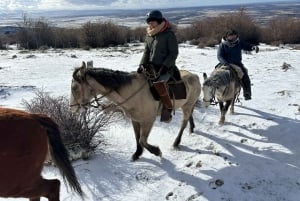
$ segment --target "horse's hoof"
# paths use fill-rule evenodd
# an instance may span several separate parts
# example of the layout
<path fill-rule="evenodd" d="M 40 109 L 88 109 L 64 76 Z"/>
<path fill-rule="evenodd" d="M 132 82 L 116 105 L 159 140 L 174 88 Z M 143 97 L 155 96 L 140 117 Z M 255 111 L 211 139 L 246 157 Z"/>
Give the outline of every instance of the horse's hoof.
<path fill-rule="evenodd" d="M 179 146 L 177 145 L 173 145 L 173 150 L 177 151 L 180 150 Z"/>
<path fill-rule="evenodd" d="M 162 153 L 158 147 L 158 152 L 154 155 L 161 157 L 162 157 Z"/>
<path fill-rule="evenodd" d="M 157 156 L 162 157 L 162 153 L 159 149 L 159 152 Z"/>
<path fill-rule="evenodd" d="M 134 154 L 133 153 L 131 160 L 133 162 L 134 162 L 140 158 Z"/>
<path fill-rule="evenodd" d="M 224 121 L 219 121 L 219 125 L 222 125 L 220 126 L 224 125 Z"/>

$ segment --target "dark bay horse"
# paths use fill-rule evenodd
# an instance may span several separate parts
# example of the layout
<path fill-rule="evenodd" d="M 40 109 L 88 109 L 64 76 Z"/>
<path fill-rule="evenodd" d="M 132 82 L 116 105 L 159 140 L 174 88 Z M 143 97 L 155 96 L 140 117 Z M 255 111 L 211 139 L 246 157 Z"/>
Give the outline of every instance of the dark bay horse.
<path fill-rule="evenodd" d="M 76 191 L 82 198 L 83 194 L 80 185 L 77 180 L 74 170 L 68 158 L 68 153 L 62 142 L 59 130 L 56 124 L 47 116 L 39 114 L 31 114 L 23 111 L 12 109 L 0 108 L 0 197 L 20 197 L 29 198 L 30 201 L 39 201 L 41 197 L 46 197 L 50 201 L 59 201 L 60 181 L 56 179 L 49 180 L 42 178 L 41 174 L 46 157 L 49 149 L 52 158 L 54 162 L 59 169 L 63 176 L 64 180 L 68 182 L 72 190 Z"/>
<path fill-rule="evenodd" d="M 162 108 L 161 102 L 154 99 L 150 91 L 147 80 L 145 75 L 141 74 L 124 72 L 101 68 L 87 68 L 85 62 L 83 62 L 81 67 L 74 69 L 71 87 L 71 94 L 70 105 L 75 111 L 79 111 L 82 108 L 88 108 L 94 98 L 99 94 L 103 95 L 123 109 L 123 110 L 131 119 L 136 139 L 136 151 L 132 157 L 133 161 L 137 160 L 142 154 L 144 147 L 153 154 L 161 157 L 161 152 L 159 147 L 151 145 L 147 142 L 148 137 L 155 121 L 156 116 L 160 115 Z M 187 92 L 186 99 L 174 100 L 174 109 L 181 108 L 183 115 L 180 130 L 173 144 L 173 148 L 178 148 L 181 140 L 182 134 L 188 122 L 190 123 L 190 132 L 193 132 L 194 128 L 194 123 L 192 113 L 201 91 L 201 86 L 198 76 L 187 71 L 180 71 L 182 80 L 186 86 Z"/>
<path fill-rule="evenodd" d="M 221 111 L 221 116 L 219 122 L 220 125 L 223 125 L 225 121 L 225 116 L 228 110 L 229 106 L 231 106 L 230 109 L 231 114 L 234 114 L 234 104 L 240 92 L 241 86 L 238 78 L 243 76 L 243 72 L 239 71 L 239 67 L 235 67 L 233 66 L 229 67 L 219 67 L 214 70 L 208 78 L 205 72 L 203 75 L 204 76 L 203 91 L 203 105 L 207 108 L 210 104 L 214 104 L 218 103 Z M 226 103 L 224 107 L 224 102 Z"/>

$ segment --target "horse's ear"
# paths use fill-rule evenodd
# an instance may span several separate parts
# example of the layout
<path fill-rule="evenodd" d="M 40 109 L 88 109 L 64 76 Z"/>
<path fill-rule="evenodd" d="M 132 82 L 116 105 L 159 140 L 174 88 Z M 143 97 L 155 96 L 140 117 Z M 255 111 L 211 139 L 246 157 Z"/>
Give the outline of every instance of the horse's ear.
<path fill-rule="evenodd" d="M 83 60 L 82 65 L 80 68 L 80 71 L 81 75 L 85 75 L 84 74 L 86 71 L 86 67 L 87 69 L 86 64 Z"/>
<path fill-rule="evenodd" d="M 93 68 L 93 60 L 89 61 L 87 61 L 87 68 Z"/>
<path fill-rule="evenodd" d="M 81 69 L 82 69 L 86 68 L 86 64 L 83 60 L 82 63 Z"/>
<path fill-rule="evenodd" d="M 203 77 L 205 81 L 207 78 L 207 74 L 205 73 L 203 73 Z"/>

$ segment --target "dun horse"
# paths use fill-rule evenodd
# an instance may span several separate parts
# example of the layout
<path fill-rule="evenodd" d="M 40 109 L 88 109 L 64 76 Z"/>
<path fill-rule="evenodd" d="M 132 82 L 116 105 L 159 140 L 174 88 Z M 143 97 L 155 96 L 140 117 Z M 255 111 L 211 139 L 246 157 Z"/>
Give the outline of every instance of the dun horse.
<path fill-rule="evenodd" d="M 71 188 L 81 196 L 83 195 L 80 185 L 77 180 L 73 167 L 72 167 L 68 158 L 68 153 L 61 140 L 60 133 L 56 124 L 49 118 L 43 115 L 37 114 L 32 114 L 19 110 L 0 108 L 0 193 L 0 197 L 20 197 L 29 198 L 30 201 L 39 201 L 41 197 L 46 197 L 50 201 L 59 201 L 60 181 L 56 179 L 49 180 L 42 178 L 41 173 L 45 159 L 49 150 L 53 160 L 62 173 L 64 180 L 67 180 Z"/>
<path fill-rule="evenodd" d="M 87 68 L 85 63 L 83 62 L 82 66 L 74 70 L 71 88 L 71 95 L 70 106 L 75 110 L 88 107 L 91 103 L 93 98 L 100 94 L 106 97 L 117 105 L 121 107 L 124 111 L 131 119 L 136 139 L 136 150 L 132 157 L 133 161 L 137 160 L 142 154 L 144 147 L 153 154 L 157 156 L 162 156 L 159 147 L 151 145 L 147 141 L 148 137 L 157 115 L 161 114 L 162 104 L 154 99 L 149 89 L 147 80 L 145 75 L 141 74 L 116 71 L 100 68 Z M 181 108 L 183 115 L 180 130 L 173 144 L 174 148 L 178 148 L 181 140 L 182 134 L 189 120 L 191 133 L 194 129 L 194 123 L 192 113 L 201 91 L 201 87 L 198 76 L 187 71 L 181 71 L 181 77 L 186 86 L 187 92 L 186 99 L 174 100 L 174 109 Z"/>
<path fill-rule="evenodd" d="M 230 109 L 231 114 L 234 114 L 234 104 L 240 92 L 241 87 L 238 78 L 243 76 L 242 72 L 237 70 L 240 67 L 217 67 L 212 73 L 208 79 L 206 73 L 204 73 L 203 94 L 203 103 L 206 108 L 211 104 L 215 104 L 219 103 L 219 107 L 221 112 L 221 118 L 220 116 L 219 124 L 223 125 L 225 121 L 225 116 L 228 110 L 229 106 L 231 106 Z M 225 106 L 224 106 L 223 102 L 226 102 Z"/>

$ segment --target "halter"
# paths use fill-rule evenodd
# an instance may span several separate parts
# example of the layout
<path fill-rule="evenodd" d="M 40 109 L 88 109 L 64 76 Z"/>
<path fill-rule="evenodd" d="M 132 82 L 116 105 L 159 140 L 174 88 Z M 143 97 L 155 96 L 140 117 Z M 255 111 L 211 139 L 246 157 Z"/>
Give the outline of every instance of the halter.
<path fill-rule="evenodd" d="M 220 102 L 216 101 L 215 96 L 215 92 L 216 90 L 214 86 L 213 89 L 210 94 L 212 98 L 209 100 L 205 100 L 203 97 L 203 102 L 210 103 L 210 105 L 216 105 Z"/>
<path fill-rule="evenodd" d="M 70 105 L 70 107 L 75 106 L 79 106 L 85 108 L 83 109 L 88 109 L 88 107 L 99 108 L 101 107 L 102 110 L 105 110 L 111 107 L 117 107 L 122 105 L 132 98 L 133 97 L 139 92 L 140 92 L 147 83 L 147 79 L 136 91 L 129 96 L 123 101 L 119 103 L 115 104 L 112 103 L 106 106 L 101 105 L 101 104 L 99 101 L 114 91 L 112 89 L 107 92 L 99 97 L 96 95 L 94 95 L 94 98 L 90 101 L 86 103 L 82 104 L 76 104 Z M 85 82 L 94 90 L 95 88 L 87 81 Z M 95 102 L 96 104 L 96 105 L 94 104 Z M 73 95 L 73 92 L 72 93 Z"/>

